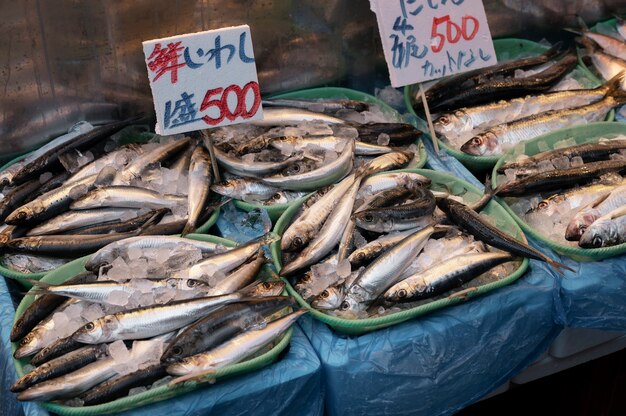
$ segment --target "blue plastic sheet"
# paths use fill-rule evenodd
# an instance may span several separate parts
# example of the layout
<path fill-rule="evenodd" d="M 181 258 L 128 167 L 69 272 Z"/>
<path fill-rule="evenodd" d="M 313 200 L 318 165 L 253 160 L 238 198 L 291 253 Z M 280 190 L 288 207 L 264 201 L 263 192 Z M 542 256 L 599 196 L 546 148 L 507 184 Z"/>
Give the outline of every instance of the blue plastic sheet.
<path fill-rule="evenodd" d="M 179 397 L 117 414 L 122 415 L 143 415 L 160 416 L 183 415 L 187 416 L 212 414 L 227 415 L 241 415 L 253 413 L 261 415 L 291 415 L 318 416 L 323 414 L 324 395 L 320 362 L 307 339 L 298 327 L 294 326 L 293 336 L 289 347 L 276 363 L 255 372 L 218 381 L 216 384 Z M 9 336 L 14 314 L 14 310 L 4 279 L 0 277 L 0 331 L 2 338 L 2 350 L 0 356 L 0 371 L 2 371 L 2 387 L 0 391 L 0 414 L 12 415 L 42 416 L 50 414 L 34 403 L 21 403 L 16 400 L 14 394 L 9 391 L 9 387 L 17 378 L 11 355 Z"/>

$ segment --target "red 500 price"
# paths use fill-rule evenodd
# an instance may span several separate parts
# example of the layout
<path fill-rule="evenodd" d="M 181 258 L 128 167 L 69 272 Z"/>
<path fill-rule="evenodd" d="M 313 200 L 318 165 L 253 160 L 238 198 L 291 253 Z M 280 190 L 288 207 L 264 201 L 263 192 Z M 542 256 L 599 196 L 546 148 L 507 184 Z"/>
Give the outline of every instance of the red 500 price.
<path fill-rule="evenodd" d="M 246 119 L 253 117 L 256 113 L 261 103 L 261 97 L 258 82 L 252 81 L 241 87 L 235 85 L 231 85 L 225 88 L 216 88 L 207 91 L 200 107 L 200 112 L 205 112 L 214 107 L 219 115 L 215 118 L 205 114 L 202 118 L 207 124 L 214 126 L 220 124 L 225 118 L 232 121 L 239 117 Z M 247 105 L 248 97 L 252 97 L 252 102 L 249 106 Z"/>
<path fill-rule="evenodd" d="M 432 51 L 436 53 L 440 52 L 443 48 L 446 42 L 450 44 L 455 44 L 462 39 L 468 41 L 473 39 L 476 35 L 479 29 L 479 21 L 472 16 L 463 16 L 461 20 L 460 25 L 452 21 L 449 15 L 433 18 L 431 36 L 435 40 L 431 47 Z"/>

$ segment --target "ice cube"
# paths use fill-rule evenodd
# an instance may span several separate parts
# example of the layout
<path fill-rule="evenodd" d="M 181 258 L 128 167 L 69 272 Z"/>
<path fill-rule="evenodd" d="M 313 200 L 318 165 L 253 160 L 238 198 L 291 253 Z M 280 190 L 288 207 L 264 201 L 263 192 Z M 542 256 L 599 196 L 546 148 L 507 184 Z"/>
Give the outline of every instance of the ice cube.
<path fill-rule="evenodd" d="M 123 364 L 131 359 L 131 355 L 125 344 L 123 340 L 118 340 L 108 344 L 108 353 L 110 357 L 114 360 L 116 364 Z"/>
<path fill-rule="evenodd" d="M 244 163 L 252 165 L 255 161 L 255 155 L 254 153 L 250 153 L 242 156 L 242 160 Z"/>
<path fill-rule="evenodd" d="M 97 319 L 103 316 L 104 316 L 104 311 L 102 309 L 101 305 L 96 303 L 92 303 L 83 310 L 82 315 L 85 320 L 89 322 L 95 321 Z"/>
<path fill-rule="evenodd" d="M 42 184 L 50 180 L 53 176 L 54 175 L 50 172 L 46 172 L 42 174 L 41 174 L 39 178 L 39 182 Z"/>
<path fill-rule="evenodd" d="M 167 376 L 154 382 L 151 386 L 151 388 L 156 388 L 165 385 L 166 385 L 174 378 L 171 376 Z"/>
<path fill-rule="evenodd" d="M 545 142 L 541 141 L 537 142 L 538 151 L 542 152 L 545 152 L 550 150 L 550 148 Z"/>
<path fill-rule="evenodd" d="M 329 125 L 322 121 L 316 120 L 311 121 L 305 121 L 297 126 L 301 128 L 306 131 L 309 135 L 314 136 L 325 136 L 332 135 L 333 131 Z"/>
<path fill-rule="evenodd" d="M 130 271 L 130 277 L 133 278 L 139 278 L 139 279 L 148 277 L 148 260 L 144 258 L 139 258 L 129 263 Z"/>
<path fill-rule="evenodd" d="M 390 137 L 388 134 L 384 133 L 380 133 L 377 139 L 377 144 L 382 146 L 386 146 L 388 145 L 390 141 Z"/>
<path fill-rule="evenodd" d="M 333 128 L 334 136 L 337 138 L 347 140 L 354 140 L 358 138 L 359 134 L 358 130 L 353 127 L 344 126 L 340 125 L 334 125 Z"/>
<path fill-rule="evenodd" d="M 511 182 L 515 181 L 516 177 L 516 174 L 517 170 L 515 169 L 506 169 L 505 171 L 506 179 L 507 177 L 507 182 Z"/>
<path fill-rule="evenodd" d="M 375 87 L 375 96 L 397 110 L 404 109 L 404 98 L 403 93 L 389 85 L 381 89 Z"/>
<path fill-rule="evenodd" d="M 569 158 L 568 158 L 564 156 L 562 157 L 552 159 L 552 163 L 555 169 L 560 170 L 564 169 L 568 169 L 570 167 L 570 163 Z"/>
<path fill-rule="evenodd" d="M 377 312 L 378 315 L 384 315 L 385 311 L 385 308 L 383 306 L 379 306 L 376 312 Z"/>
<path fill-rule="evenodd" d="M 142 393 L 148 390 L 147 387 L 143 386 L 138 386 L 140 387 L 135 387 L 131 388 L 128 392 L 128 396 L 131 396 Z"/>
<path fill-rule="evenodd" d="M 571 167 L 578 167 L 583 165 L 584 163 L 583 159 L 579 156 L 576 156 L 572 158 L 570 162 Z"/>
<path fill-rule="evenodd" d="M 67 327 L 71 320 L 65 312 L 57 312 L 53 314 L 52 320 L 54 324 L 54 330 L 57 331 L 61 330 L 66 327 Z"/>
<path fill-rule="evenodd" d="M 555 168 L 551 160 L 545 160 L 538 163 L 537 166 L 540 172 L 541 171 L 547 171 L 554 170 Z"/>
<path fill-rule="evenodd" d="M 352 271 L 350 262 L 346 259 L 343 260 L 337 264 L 336 270 L 336 274 L 341 278 L 346 278 L 350 275 Z"/>
<path fill-rule="evenodd" d="M 81 184 L 75 186 L 70 189 L 69 194 L 70 198 L 74 200 L 75 200 L 81 197 L 87 193 L 89 189 L 88 188 L 85 184 Z"/>
<path fill-rule="evenodd" d="M 133 288 L 142 293 L 149 293 L 153 290 L 153 285 L 151 281 L 147 279 L 143 278 L 135 278 L 130 281 L 130 284 Z"/>
<path fill-rule="evenodd" d="M 129 267 L 125 261 L 121 257 L 117 257 L 111 264 L 111 268 L 107 271 L 106 276 L 109 280 L 121 281 L 130 279 L 131 275 L 131 271 Z"/>
<path fill-rule="evenodd" d="M 368 243 L 367 241 L 359 231 L 355 231 L 353 237 L 353 244 L 354 244 L 356 248 L 360 248 L 364 246 Z"/>
<path fill-rule="evenodd" d="M 338 158 L 338 154 L 334 151 L 330 150 L 332 151 L 326 151 L 324 155 L 324 163 L 327 164 L 337 159 Z"/>
<path fill-rule="evenodd" d="M 172 289 L 168 288 L 159 288 L 156 292 L 154 298 L 156 303 L 160 304 L 164 304 L 169 302 L 170 301 L 175 297 L 176 293 L 176 291 Z"/>
<path fill-rule="evenodd" d="M 284 135 L 287 137 L 302 137 L 306 135 L 306 129 L 304 129 L 299 127 L 295 127 L 289 126 L 284 128 Z"/>
<path fill-rule="evenodd" d="M 78 303 L 74 303 L 74 304 L 69 305 L 64 311 L 65 314 L 70 321 L 74 321 L 82 319 L 81 315 L 83 314 L 83 305 L 82 305 Z"/>
<path fill-rule="evenodd" d="M 106 303 L 113 305 L 123 306 L 127 305 L 130 297 L 130 293 L 122 290 L 114 290 L 109 293 L 106 299 Z"/>
<path fill-rule="evenodd" d="M 129 261 L 134 261 L 138 259 L 142 256 L 143 252 L 141 248 L 139 247 L 133 246 L 129 246 L 129 247 L 126 252 L 126 255 Z"/>

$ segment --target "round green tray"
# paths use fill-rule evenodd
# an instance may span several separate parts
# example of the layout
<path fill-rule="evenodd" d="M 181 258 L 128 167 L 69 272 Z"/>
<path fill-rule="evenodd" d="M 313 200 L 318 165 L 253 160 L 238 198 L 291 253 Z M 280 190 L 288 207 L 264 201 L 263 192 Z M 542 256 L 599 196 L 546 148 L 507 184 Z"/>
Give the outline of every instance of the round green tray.
<path fill-rule="evenodd" d="M 579 144 L 593 142 L 603 137 L 610 138 L 621 134 L 626 135 L 626 124 L 613 122 L 598 122 L 586 125 L 564 129 L 542 136 L 521 144 L 505 153 L 495 166 L 492 173 L 492 186 L 497 188 L 497 169 L 506 162 L 515 158 L 514 154 L 521 152 L 530 156 L 540 153 L 539 142 L 553 150 L 555 142 L 571 138 Z M 502 199 L 496 198 L 527 234 L 550 247 L 556 252 L 578 261 L 596 261 L 626 253 L 626 243 L 610 247 L 590 249 L 568 246 L 548 239 L 521 219 Z"/>
<path fill-rule="evenodd" d="M 287 284 L 287 289 L 290 295 L 294 297 L 301 306 L 310 309 L 313 317 L 327 324 L 339 332 L 351 335 L 357 335 L 394 325 L 489 292 L 495 289 L 511 283 L 521 277 L 528 268 L 528 260 L 524 259 L 513 273 L 499 280 L 478 287 L 473 290 L 469 289 L 451 295 L 407 310 L 379 317 L 352 320 L 329 315 L 310 306 L 289 283 L 287 279 L 282 278 Z M 421 169 L 406 169 L 405 171 L 415 172 L 430 178 L 433 186 L 450 189 L 449 191 L 456 195 L 470 196 L 470 202 L 477 200 L 482 196 L 482 192 L 472 185 L 453 176 L 436 171 Z M 522 241 L 526 241 L 522 231 L 508 214 L 504 208 L 492 200 L 482 212 L 487 215 L 496 219 L 498 227 Z M 283 215 L 276 224 L 274 231 L 277 235 L 282 235 L 299 206 L 291 206 Z M 276 269 L 280 270 L 282 266 L 282 254 L 280 248 L 280 240 L 271 244 L 272 256 Z"/>
<path fill-rule="evenodd" d="M 378 106 L 384 114 L 400 122 L 404 120 L 397 111 L 381 100 L 371 95 L 351 89 L 335 87 L 320 87 L 289 92 L 272 95 L 270 98 L 299 99 L 346 99 L 362 101 L 373 104 Z M 306 198 L 294 201 L 290 203 L 267 206 L 254 204 L 239 200 L 234 201 L 235 206 L 243 210 L 248 212 L 254 209 L 266 209 L 273 223 L 291 206 L 296 205 L 300 205 Z M 416 168 L 420 168 L 425 165 L 427 156 L 425 149 L 421 140 L 417 140 L 417 144 L 419 151 L 419 162 Z"/>
<path fill-rule="evenodd" d="M 41 406 L 50 411 L 63 416 L 87 416 L 99 414 L 113 414 L 172 398 L 192 391 L 207 385 L 206 383 L 196 383 L 190 382 L 174 386 L 164 385 L 135 395 L 123 397 L 113 401 L 93 406 L 73 407 L 51 402 L 41 403 Z M 291 327 L 276 345 L 270 350 L 254 358 L 235 364 L 227 366 L 215 372 L 214 379 L 219 379 L 251 372 L 268 365 L 275 361 L 283 350 L 288 346 L 292 335 Z M 80 273 L 85 271 L 84 266 L 90 256 L 84 256 L 69 263 L 49 273 L 41 281 L 52 284 L 60 284 Z M 231 247 L 235 245 L 232 241 L 211 235 L 189 234 L 188 238 L 222 244 Z M 23 314 L 26 309 L 35 299 L 35 295 L 27 293 L 16 309 L 14 322 Z M 26 359 L 13 359 L 19 378 L 25 374 L 24 367 L 30 360 Z M 12 343 L 12 353 L 16 348 L 18 343 Z"/>
<path fill-rule="evenodd" d="M 548 47 L 535 42 L 523 39 L 508 38 L 504 39 L 497 39 L 493 41 L 498 61 L 504 61 L 524 56 L 528 56 L 537 55 L 543 53 Z M 467 154 L 451 147 L 442 140 L 437 139 L 439 146 L 474 172 L 482 172 L 490 170 L 497 162 L 501 156 L 475 156 Z M 578 81 L 586 84 L 590 87 L 600 85 L 601 81 L 595 76 L 583 65 L 579 65 L 575 71 L 580 71 L 574 76 Z M 412 105 L 412 97 L 414 97 L 419 87 L 417 84 L 405 86 L 404 93 L 404 98 L 406 106 L 409 112 L 419 118 L 415 112 Z M 612 110 L 607 116 L 607 121 L 612 121 L 614 117 L 614 111 Z M 429 134 L 426 129 L 425 134 Z"/>
<path fill-rule="evenodd" d="M 38 280 L 42 278 L 47 274 L 55 270 L 53 269 L 47 272 L 31 273 L 24 273 L 13 270 L 5 266 L 0 259 L 0 275 L 12 279 L 19 281 L 23 286 L 30 287 L 32 286 L 26 282 L 25 279 Z M 138 134 L 123 134 L 120 141 L 121 144 L 138 143 L 143 143 L 148 141 L 154 137 L 154 133 L 143 132 Z M 196 229 L 195 233 L 203 234 L 208 232 L 210 229 L 216 222 L 219 216 L 220 210 L 219 207 L 209 218 L 206 222 Z M 5 169 L 25 156 L 26 155 L 21 155 L 8 162 L 8 163 L 0 167 L 0 171 Z"/>

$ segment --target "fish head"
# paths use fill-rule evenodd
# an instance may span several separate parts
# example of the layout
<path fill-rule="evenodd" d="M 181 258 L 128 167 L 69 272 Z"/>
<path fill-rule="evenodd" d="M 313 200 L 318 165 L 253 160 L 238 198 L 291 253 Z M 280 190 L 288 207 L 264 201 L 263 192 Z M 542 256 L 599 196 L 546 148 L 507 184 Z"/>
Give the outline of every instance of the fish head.
<path fill-rule="evenodd" d="M 609 219 L 605 220 L 600 219 L 596 221 L 589 227 L 587 229 L 580 238 L 579 245 L 584 248 L 599 248 L 614 245 L 620 241 L 619 228 L 614 221 Z"/>
<path fill-rule="evenodd" d="M 316 309 L 329 310 L 337 309 L 341 306 L 345 296 L 344 291 L 339 287 L 329 287 L 323 291 L 312 301 L 311 305 Z"/>
<path fill-rule="evenodd" d="M 461 146 L 460 150 L 465 153 L 476 156 L 480 156 L 490 154 L 493 149 L 493 144 L 496 143 L 497 145 L 497 136 L 491 132 L 488 131 L 473 137 Z"/>
<path fill-rule="evenodd" d="M 25 206 L 20 207 L 11 213 L 5 220 L 6 223 L 9 224 L 19 225 L 33 218 L 33 216 L 40 213 L 44 211 L 43 205 L 38 201 L 33 201 L 33 202 Z"/>
<path fill-rule="evenodd" d="M 271 198 L 263 202 L 263 205 L 284 204 L 289 202 L 289 200 L 286 195 L 283 191 L 278 191 L 280 192 L 275 193 Z"/>
<path fill-rule="evenodd" d="M 221 195 L 232 197 L 236 192 L 239 186 L 237 180 L 229 179 L 213 185 L 211 186 L 211 190 Z"/>
<path fill-rule="evenodd" d="M 376 232 L 389 232 L 393 227 L 394 221 L 392 217 L 386 214 L 382 211 L 373 212 L 369 210 L 364 210 L 353 215 L 356 222 L 357 227 L 366 230 Z"/>
<path fill-rule="evenodd" d="M 178 290 L 185 291 L 195 291 L 204 289 L 208 289 L 208 284 L 203 281 L 195 279 L 184 279 L 170 278 L 166 280 L 167 287 Z"/>
<path fill-rule="evenodd" d="M 358 302 L 359 301 L 350 295 L 346 295 L 338 308 L 341 312 L 346 313 L 355 313 L 361 312 L 366 310 L 366 304 Z"/>
<path fill-rule="evenodd" d="M 281 250 L 283 251 L 292 252 L 301 250 L 305 246 L 305 242 L 303 237 L 298 235 L 293 235 L 285 233 L 281 240 Z"/>
<path fill-rule="evenodd" d="M 574 217 L 568 224 L 565 232 L 565 236 L 566 240 L 571 241 L 578 241 L 582 236 L 590 225 L 599 217 L 592 212 L 583 212 L 574 216 Z"/>
<path fill-rule="evenodd" d="M 367 253 L 363 250 L 359 250 L 361 249 L 354 251 L 348 258 L 348 259 L 353 267 L 357 267 L 362 265 L 363 264 L 364 264 L 367 259 Z"/>
<path fill-rule="evenodd" d="M 79 342 L 90 344 L 94 344 L 109 341 L 113 332 L 117 327 L 117 321 L 114 316 L 106 316 L 93 321 L 89 322 L 75 332 L 72 336 L 73 339 Z"/>
<path fill-rule="evenodd" d="M 181 360 L 189 355 L 186 351 L 185 345 L 177 344 L 172 342 L 163 353 L 160 359 L 162 363 L 167 363 L 171 364 L 180 362 Z"/>
<path fill-rule="evenodd" d="M 466 116 L 465 112 L 458 110 L 451 113 L 445 114 L 436 119 L 433 124 L 435 131 L 441 134 L 451 133 L 457 130 L 459 126 L 463 126 L 462 130 L 465 130 L 465 127 L 467 127 L 469 120 Z"/>
<path fill-rule="evenodd" d="M 20 342 L 18 347 L 14 353 L 14 358 L 19 359 L 33 354 L 40 350 L 40 346 L 39 344 L 40 338 L 36 332 L 29 332 Z"/>
<path fill-rule="evenodd" d="M 170 375 L 178 376 L 182 376 L 198 371 L 198 363 L 196 363 L 197 360 L 193 356 L 185 358 L 178 362 L 176 362 L 168 366 L 166 370 Z"/>
<path fill-rule="evenodd" d="M 410 293 L 408 285 L 404 282 L 400 282 L 389 289 L 385 292 L 383 296 L 384 296 L 385 300 L 392 302 L 406 302 L 409 294 Z"/>
<path fill-rule="evenodd" d="M 283 291 L 285 287 L 285 283 L 281 281 L 264 281 L 252 285 L 244 291 L 245 290 L 240 291 L 247 296 L 258 297 L 264 297 L 275 296 L 279 295 Z"/>

